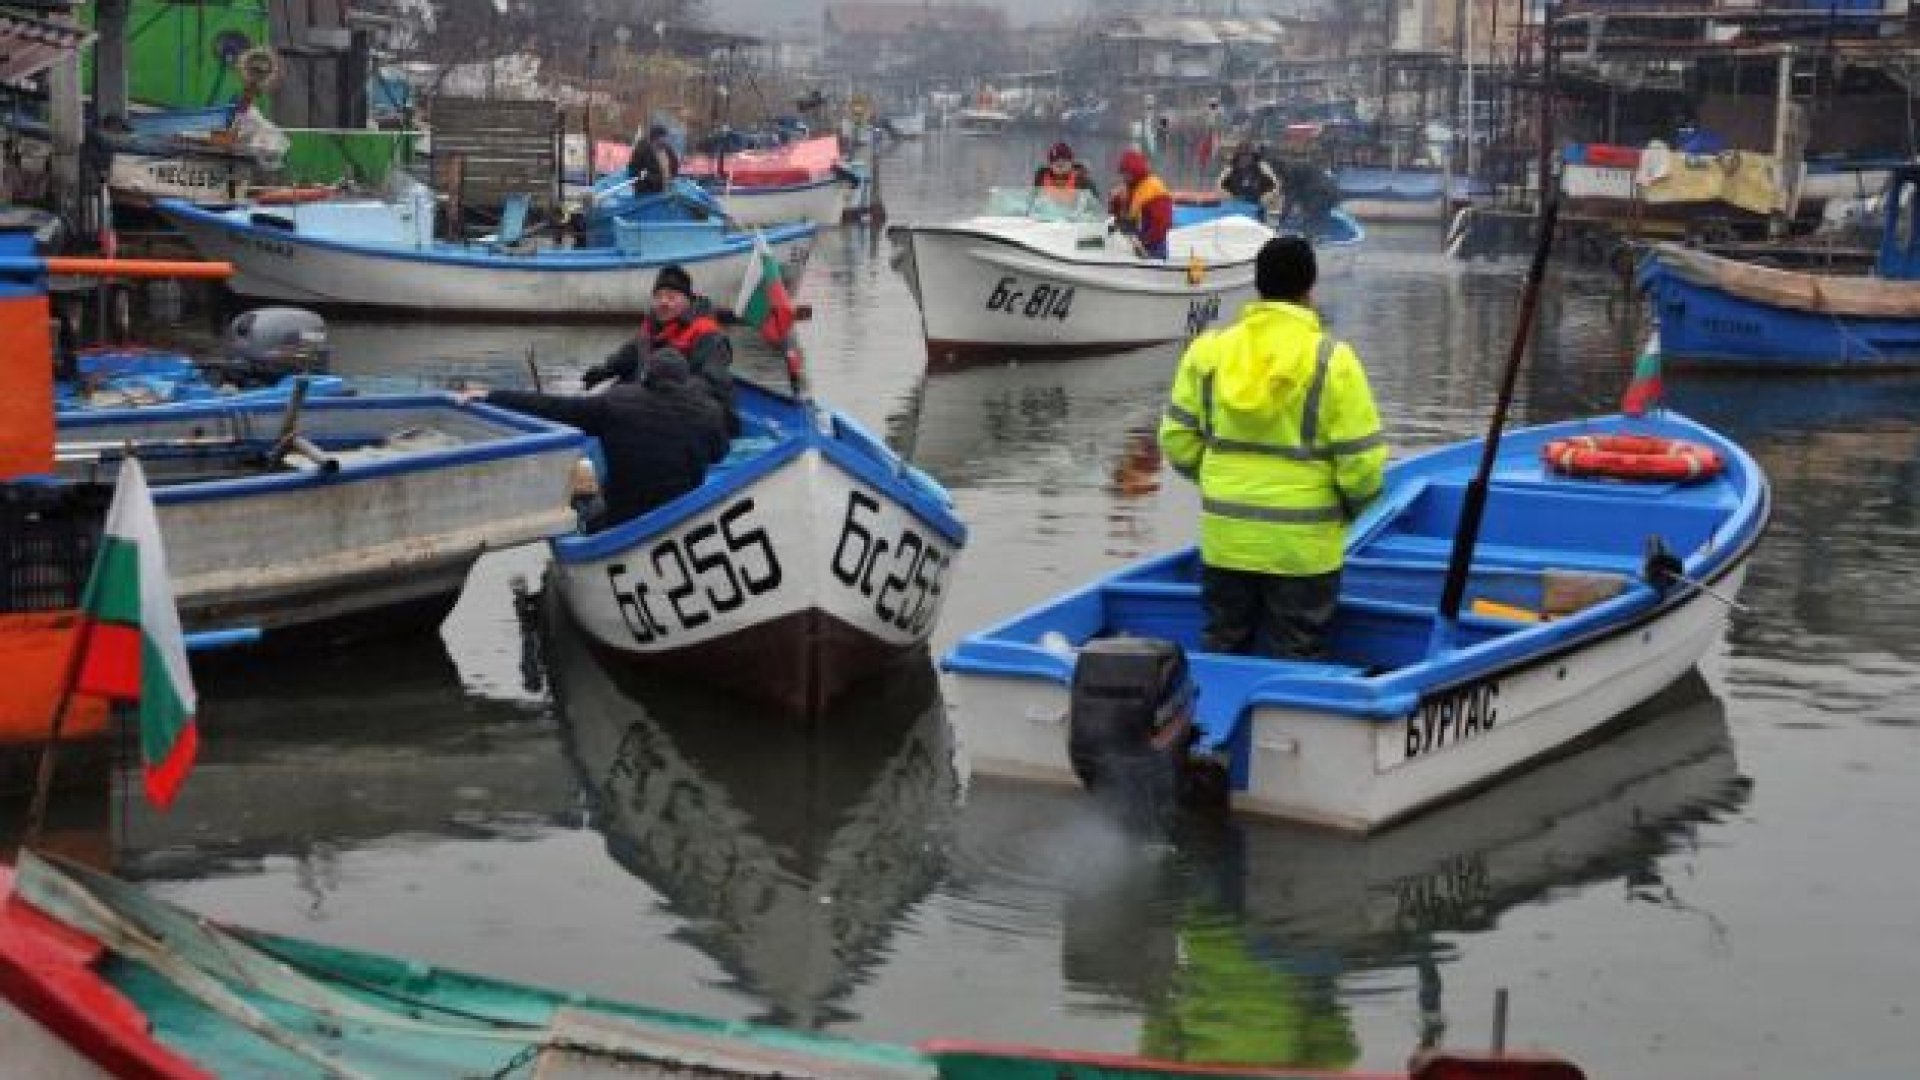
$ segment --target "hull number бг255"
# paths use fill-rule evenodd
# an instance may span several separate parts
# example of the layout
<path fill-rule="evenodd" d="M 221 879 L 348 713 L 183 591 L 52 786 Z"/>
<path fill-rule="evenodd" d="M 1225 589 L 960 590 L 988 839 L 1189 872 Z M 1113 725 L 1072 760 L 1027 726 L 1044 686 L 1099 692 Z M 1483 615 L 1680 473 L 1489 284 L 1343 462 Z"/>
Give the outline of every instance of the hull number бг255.
<path fill-rule="evenodd" d="M 778 589 L 784 573 L 766 531 L 754 521 L 755 501 L 750 497 L 739 500 L 714 517 L 681 533 L 659 539 L 631 569 L 626 563 L 611 563 L 605 568 L 615 601 L 635 642 L 645 645 L 664 641 L 676 634 L 695 630 L 744 605 L 748 599 Z"/>
<path fill-rule="evenodd" d="M 1007 276 L 999 280 L 985 302 L 986 310 L 1018 315 L 1032 319 L 1051 317 L 1064 321 L 1069 317 L 1076 287 L 1039 283 L 1034 285 L 1030 291 L 1014 288 L 1018 278 Z"/>
<path fill-rule="evenodd" d="M 926 632 L 938 611 L 945 576 L 953 555 L 932 538 L 922 535 L 905 515 L 888 515 L 895 527 L 887 527 L 879 500 L 861 491 L 851 489 L 839 537 L 832 554 L 831 569 L 835 579 L 869 603 L 874 616 L 895 629 L 916 636 Z"/>

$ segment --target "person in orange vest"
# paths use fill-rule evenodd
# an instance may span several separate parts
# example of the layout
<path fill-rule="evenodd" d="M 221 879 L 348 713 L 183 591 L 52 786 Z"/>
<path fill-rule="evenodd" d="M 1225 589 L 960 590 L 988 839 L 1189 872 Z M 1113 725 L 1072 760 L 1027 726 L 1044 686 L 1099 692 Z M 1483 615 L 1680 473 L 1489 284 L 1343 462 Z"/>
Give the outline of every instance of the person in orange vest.
<path fill-rule="evenodd" d="M 1089 198 L 1098 199 L 1098 191 L 1090 172 L 1084 163 L 1077 161 L 1070 145 L 1063 141 L 1054 144 L 1049 151 L 1047 163 L 1036 170 L 1032 186 L 1054 201 L 1064 206 L 1071 206 L 1077 201 L 1079 192 L 1085 192 Z"/>
<path fill-rule="evenodd" d="M 1109 201 L 1109 207 L 1119 228 L 1136 238 L 1149 257 L 1163 259 L 1167 258 L 1167 235 L 1172 223 L 1173 204 L 1170 192 L 1158 176 L 1153 173 L 1145 155 L 1137 149 L 1129 149 L 1120 158 L 1117 169 L 1125 183 L 1115 189 Z"/>
<path fill-rule="evenodd" d="M 582 372 L 582 383 L 588 390 L 608 380 L 624 383 L 648 381 L 656 355 L 671 350 L 685 359 L 694 379 L 708 390 L 727 418 L 729 433 L 737 433 L 738 421 L 734 413 L 730 341 L 706 299 L 695 296 L 690 274 L 678 264 L 667 265 L 656 274 L 651 308 L 635 335 L 601 363 Z"/>

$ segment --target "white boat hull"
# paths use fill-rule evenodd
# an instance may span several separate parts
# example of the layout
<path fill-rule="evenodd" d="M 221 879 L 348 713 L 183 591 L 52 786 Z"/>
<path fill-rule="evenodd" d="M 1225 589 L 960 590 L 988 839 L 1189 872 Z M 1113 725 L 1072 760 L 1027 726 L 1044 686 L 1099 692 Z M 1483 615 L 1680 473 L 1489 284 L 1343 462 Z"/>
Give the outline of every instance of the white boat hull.
<path fill-rule="evenodd" d="M 746 186 L 721 188 L 715 192 L 733 219 L 745 225 L 766 225 L 805 221 L 821 226 L 840 224 L 847 201 L 848 186 L 834 176 L 812 184 L 761 188 Z"/>
<path fill-rule="evenodd" d="M 892 233 L 901 247 L 898 262 L 919 302 L 930 362 L 938 365 L 1033 352 L 1056 354 L 1115 351 L 1189 338 L 1223 320 L 1232 321 L 1242 304 L 1255 298 L 1252 249 L 1221 262 L 1207 258 L 1218 251 L 1204 239 L 1215 223 L 1176 230 L 1167 261 L 1112 257 L 1101 252 L 1087 258 L 1065 258 L 1005 235 L 965 227 L 904 227 Z M 1243 227 L 1266 230 L 1250 221 Z"/>
<path fill-rule="evenodd" d="M 1687 673 L 1722 634 L 1726 609 L 1717 599 L 1698 593 L 1653 618 L 1586 647 L 1533 661 L 1464 687 L 1432 694 L 1408 715 L 1381 720 L 1302 709 L 1256 706 L 1253 710 L 1247 787 L 1232 796 L 1235 810 L 1359 832 L 1380 828 L 1437 804 L 1461 797 L 1535 761 L 1568 750 Z M 1077 785 L 1067 757 L 1068 689 L 1052 681 L 971 674 L 950 681 L 958 738 L 974 771 Z M 1714 584 L 1722 595 L 1735 596 L 1746 572 L 1740 566 Z"/>
<path fill-rule="evenodd" d="M 319 243 L 290 234 L 264 236 L 256 231 L 199 218 L 171 218 L 204 258 L 232 263 L 235 272 L 228 286 L 244 296 L 309 304 L 495 314 L 622 316 L 647 311 L 659 261 L 604 258 L 578 268 L 529 256 L 502 256 L 468 264 L 395 245 L 392 249 Z M 697 293 L 731 302 L 738 292 L 753 250 L 747 247 L 710 257 L 682 259 Z M 811 236 L 771 244 L 791 289 L 797 287 L 813 243 Z"/>
<path fill-rule="evenodd" d="M 797 712 L 817 713 L 842 689 L 891 659 L 923 649 L 939 617 L 957 546 L 901 504 L 808 449 L 709 505 L 657 531 L 640 533 L 614 550 L 583 559 L 557 551 L 556 579 L 568 609 L 590 638 L 607 649 L 742 688 Z"/>

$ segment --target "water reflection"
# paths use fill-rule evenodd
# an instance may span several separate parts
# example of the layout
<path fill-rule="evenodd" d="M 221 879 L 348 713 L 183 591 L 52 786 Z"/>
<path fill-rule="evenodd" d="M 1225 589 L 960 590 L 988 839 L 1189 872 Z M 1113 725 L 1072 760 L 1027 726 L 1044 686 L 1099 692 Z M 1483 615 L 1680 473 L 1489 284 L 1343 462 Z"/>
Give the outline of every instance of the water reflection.
<path fill-rule="evenodd" d="M 766 1020 L 809 1029 L 847 1018 L 838 1005 L 880 959 L 905 911 L 932 891 L 943 869 L 944 834 L 956 793 L 947 729 L 932 668 L 925 661 L 880 684 L 862 687 L 813 728 L 750 714 L 712 695 L 640 683 L 602 660 L 554 602 L 548 603 L 546 657 L 568 757 L 585 791 L 592 819 L 614 861 L 662 895 L 684 926 L 679 935 L 713 958 L 766 1009 Z"/>
<path fill-rule="evenodd" d="M 1699 829 L 1745 803 L 1750 786 L 1735 762 L 1722 702 L 1696 673 L 1636 710 L 1619 736 L 1381 835 L 1359 839 L 1305 827 L 1260 822 L 1188 823 L 1173 850 L 1143 849 L 1118 836 L 1077 792 L 985 778 L 974 781 L 956 841 L 956 882 L 1009 933 L 1037 936 L 1050 902 L 1061 908 L 1064 971 L 1074 989 L 1144 1014 L 1139 1051 L 1193 1061 L 1336 1068 L 1354 1064 L 1360 1051 L 1339 981 L 1367 971 L 1406 979 L 1426 1012 L 1422 1042 L 1438 1041 L 1446 1026 L 1441 972 L 1455 956 L 1448 935 L 1491 928 L 1503 912 L 1570 887 L 1617 880 L 1633 901 L 1690 911 L 1683 884 L 1663 877 L 1661 857 L 1692 844 Z"/>
<path fill-rule="evenodd" d="M 331 862 L 345 849 L 398 835 L 513 836 L 529 823 L 558 819 L 574 806 L 574 781 L 553 751 L 552 731 L 537 709 L 478 696 L 468 691 L 438 636 L 417 635 L 300 658 L 229 657 L 226 662 L 197 666 L 202 734 L 198 763 L 170 811 L 158 814 L 129 802 L 141 783 L 136 769 L 118 777 L 116 844 L 121 872 L 133 878 L 189 879 L 251 872 L 270 856 L 289 856 L 304 865 L 323 889 Z M 369 707 L 369 688 L 377 688 L 377 707 Z"/>

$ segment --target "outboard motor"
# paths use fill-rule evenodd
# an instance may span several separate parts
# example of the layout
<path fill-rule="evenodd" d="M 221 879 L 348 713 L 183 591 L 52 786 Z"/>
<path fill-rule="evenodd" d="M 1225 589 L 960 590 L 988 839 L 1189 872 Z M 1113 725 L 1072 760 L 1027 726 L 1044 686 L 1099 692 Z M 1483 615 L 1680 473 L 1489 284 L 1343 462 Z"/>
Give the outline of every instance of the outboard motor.
<path fill-rule="evenodd" d="M 1170 828 L 1186 756 L 1194 734 L 1192 715 L 1197 692 L 1183 648 L 1175 642 L 1152 638 L 1120 637 L 1090 640 L 1079 652 L 1072 681 L 1069 714 L 1069 758 L 1080 782 L 1124 824 L 1146 835 L 1161 835 Z"/>
<path fill-rule="evenodd" d="M 326 373 L 330 360 L 326 323 L 317 313 L 296 307 L 276 306 L 245 312 L 229 322 L 224 339 L 224 357 L 219 369 L 226 380 L 244 386 L 272 384 L 289 375 Z"/>

